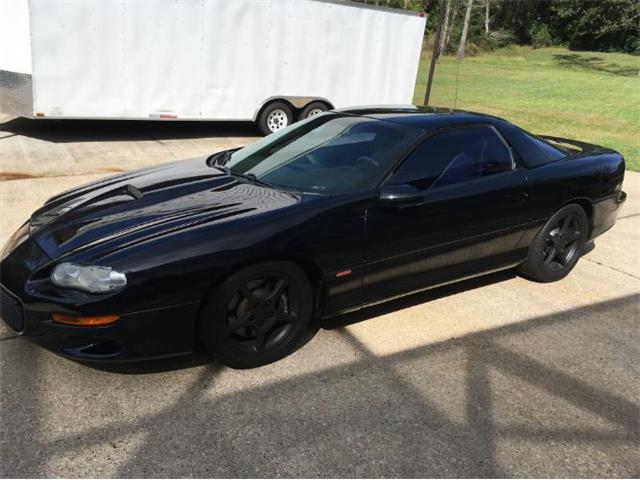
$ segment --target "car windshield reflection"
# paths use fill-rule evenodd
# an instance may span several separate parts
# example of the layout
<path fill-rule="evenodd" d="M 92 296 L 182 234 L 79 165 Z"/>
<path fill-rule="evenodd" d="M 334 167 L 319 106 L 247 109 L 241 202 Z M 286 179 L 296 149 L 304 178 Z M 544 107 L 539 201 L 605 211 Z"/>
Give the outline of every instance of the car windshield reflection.
<path fill-rule="evenodd" d="M 421 135 L 422 131 L 378 119 L 333 113 L 329 113 L 306 120 L 269 136 L 233 153 L 226 165 L 232 173 L 249 174 L 268 184 L 301 191 L 321 193 L 343 193 L 372 188 L 394 163 L 396 156 Z"/>

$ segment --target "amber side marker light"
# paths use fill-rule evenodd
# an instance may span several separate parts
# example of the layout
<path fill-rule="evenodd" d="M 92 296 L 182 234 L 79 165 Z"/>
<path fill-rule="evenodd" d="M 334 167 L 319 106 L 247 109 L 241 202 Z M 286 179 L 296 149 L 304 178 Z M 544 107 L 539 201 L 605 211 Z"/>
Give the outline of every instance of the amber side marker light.
<path fill-rule="evenodd" d="M 116 315 L 92 316 L 80 316 L 76 317 L 58 314 L 53 314 L 52 317 L 53 322 L 66 325 L 85 326 L 100 326 L 112 324 L 119 320 L 120 316 Z"/>

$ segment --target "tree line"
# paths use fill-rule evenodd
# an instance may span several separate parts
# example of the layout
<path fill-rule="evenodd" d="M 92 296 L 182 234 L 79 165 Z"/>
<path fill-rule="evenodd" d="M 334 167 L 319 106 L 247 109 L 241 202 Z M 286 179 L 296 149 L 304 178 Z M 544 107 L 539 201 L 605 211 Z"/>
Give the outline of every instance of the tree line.
<path fill-rule="evenodd" d="M 605 51 L 616 51 L 640 55 L 640 0 L 445 0 L 445 14 L 443 22 L 440 48 L 442 54 L 453 54 L 461 48 L 469 54 L 504 47 L 511 44 L 530 45 L 536 48 L 557 45 L 565 46 L 572 50 Z M 438 27 L 440 0 L 355 0 L 361 3 L 426 12 L 429 16 L 426 35 L 432 34 Z"/>

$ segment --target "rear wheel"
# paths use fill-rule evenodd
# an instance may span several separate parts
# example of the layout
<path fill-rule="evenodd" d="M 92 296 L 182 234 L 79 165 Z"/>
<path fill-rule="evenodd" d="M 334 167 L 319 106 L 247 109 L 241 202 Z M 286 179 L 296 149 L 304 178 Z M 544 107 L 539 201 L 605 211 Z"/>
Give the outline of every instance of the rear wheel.
<path fill-rule="evenodd" d="M 554 214 L 535 237 L 530 246 L 526 262 L 519 267 L 519 272 L 524 276 L 540 282 L 550 282 L 562 279 L 574 268 L 584 249 L 588 233 L 588 219 L 583 209 L 579 205 L 572 204 L 564 207 Z"/>
<path fill-rule="evenodd" d="M 208 351 L 228 366 L 236 368 L 252 368 L 276 361 L 290 353 L 303 343 L 309 333 L 313 307 L 313 296 L 311 287 L 305 273 L 297 266 L 288 262 L 268 262 L 244 269 L 230 276 L 208 300 L 203 315 L 201 326 L 201 338 Z"/>
<path fill-rule="evenodd" d="M 286 102 L 276 101 L 265 106 L 260 113 L 258 120 L 258 126 L 260 130 L 264 135 L 268 135 L 288 126 L 293 122 L 293 113 L 291 108 Z"/>
<path fill-rule="evenodd" d="M 317 102 L 312 102 L 305 107 L 302 111 L 299 117 L 299 120 L 303 120 L 309 118 L 315 117 L 315 116 L 319 115 L 328 110 L 326 103 L 315 101 Z"/>

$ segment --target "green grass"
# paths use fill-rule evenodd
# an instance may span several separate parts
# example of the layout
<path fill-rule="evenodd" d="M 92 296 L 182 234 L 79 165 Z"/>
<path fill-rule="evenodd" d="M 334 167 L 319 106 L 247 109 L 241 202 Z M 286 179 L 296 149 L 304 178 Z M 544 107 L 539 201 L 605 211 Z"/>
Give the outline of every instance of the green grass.
<path fill-rule="evenodd" d="M 459 66 L 459 83 L 456 108 L 492 114 L 502 117 L 534 133 L 565 137 L 605 146 L 618 150 L 624 155 L 628 169 L 640 171 L 640 58 L 625 54 L 593 52 L 572 52 L 562 48 L 533 49 L 528 47 L 510 47 L 488 54 L 465 58 Z M 430 104 L 435 106 L 454 107 L 457 65 L 454 57 L 442 57 L 438 63 Z M 425 50 L 421 61 L 414 103 L 422 104 L 431 54 Z"/>

